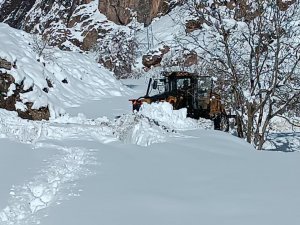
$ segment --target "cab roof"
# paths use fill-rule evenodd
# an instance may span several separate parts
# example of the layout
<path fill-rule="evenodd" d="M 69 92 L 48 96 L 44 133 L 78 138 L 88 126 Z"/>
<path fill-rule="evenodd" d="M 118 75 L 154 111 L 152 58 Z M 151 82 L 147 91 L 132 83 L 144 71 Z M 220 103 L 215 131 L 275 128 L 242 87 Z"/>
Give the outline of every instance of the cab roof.
<path fill-rule="evenodd" d="M 170 71 L 172 72 L 167 71 L 163 71 L 162 74 L 165 77 L 169 77 L 186 78 L 192 78 L 209 77 L 211 76 L 206 76 L 200 75 L 196 73 L 193 73 L 185 71 Z"/>
<path fill-rule="evenodd" d="M 166 77 L 194 77 L 199 76 L 196 73 L 192 73 L 184 71 L 175 71 L 169 72 L 165 71 L 161 73 L 163 74 L 162 75 Z"/>

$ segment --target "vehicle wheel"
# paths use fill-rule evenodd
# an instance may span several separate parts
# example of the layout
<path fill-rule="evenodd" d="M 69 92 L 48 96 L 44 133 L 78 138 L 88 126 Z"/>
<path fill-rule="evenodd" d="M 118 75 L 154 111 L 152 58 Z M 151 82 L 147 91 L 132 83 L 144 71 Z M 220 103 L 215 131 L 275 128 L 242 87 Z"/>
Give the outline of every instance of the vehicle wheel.
<path fill-rule="evenodd" d="M 213 119 L 214 124 L 214 128 L 215 130 L 219 130 L 227 132 L 229 131 L 229 120 L 225 114 L 221 114 L 217 116 Z"/>
<path fill-rule="evenodd" d="M 227 114 L 222 114 L 221 117 L 221 122 L 220 126 L 222 131 L 228 132 L 229 130 L 229 120 L 227 116 L 225 115 Z"/>

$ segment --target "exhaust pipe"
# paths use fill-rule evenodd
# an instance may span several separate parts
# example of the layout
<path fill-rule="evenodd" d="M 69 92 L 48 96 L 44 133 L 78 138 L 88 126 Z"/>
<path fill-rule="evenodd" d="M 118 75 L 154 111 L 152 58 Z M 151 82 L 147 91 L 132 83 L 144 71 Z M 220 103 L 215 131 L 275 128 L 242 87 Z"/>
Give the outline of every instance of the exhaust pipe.
<path fill-rule="evenodd" d="M 147 91 L 145 97 L 149 97 L 149 93 L 151 84 L 152 82 L 152 78 L 150 78 L 149 81 Z"/>

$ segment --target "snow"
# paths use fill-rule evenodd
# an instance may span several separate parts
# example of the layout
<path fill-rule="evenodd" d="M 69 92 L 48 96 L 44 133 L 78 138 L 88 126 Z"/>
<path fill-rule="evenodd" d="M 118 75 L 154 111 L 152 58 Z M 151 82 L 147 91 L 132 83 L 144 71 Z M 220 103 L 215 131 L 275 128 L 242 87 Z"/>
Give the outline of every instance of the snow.
<path fill-rule="evenodd" d="M 90 119 L 82 113 L 75 116 L 67 114 L 49 122 L 38 122 L 23 120 L 17 117 L 15 113 L 0 110 L 0 141 L 1 147 L 0 225 L 20 224 L 40 224 L 45 225 L 76 224 L 132 224 L 173 224 L 231 224 L 298 224 L 300 216 L 298 209 L 299 201 L 299 156 L 297 152 L 285 154 L 280 151 L 256 151 L 243 140 L 226 133 L 212 130 L 207 121 L 197 122 L 186 117 L 184 110 L 173 111 L 167 103 L 160 103 L 152 105 L 144 105 L 140 113 L 132 113 L 130 108 L 124 107 L 125 96 L 114 97 L 114 103 L 101 108 L 108 116 Z M 141 95 L 146 86 L 143 82 L 130 80 L 135 91 L 134 95 Z M 109 112 L 123 112 L 119 118 L 112 117 Z M 92 104 L 83 105 L 76 108 L 79 112 L 89 106 L 93 108 Z"/>
<path fill-rule="evenodd" d="M 161 103 L 156 103 L 150 104 L 144 103 L 141 107 L 139 114 L 143 115 L 151 119 L 156 120 L 159 124 L 164 126 L 167 127 L 178 130 L 181 129 L 190 129 L 197 128 L 200 122 L 203 128 L 205 123 L 206 124 L 207 124 L 206 128 L 212 128 L 212 121 L 203 119 L 200 119 L 200 121 L 195 120 L 187 117 L 187 109 L 185 108 L 178 110 L 173 110 L 173 109 L 172 105 L 167 102 L 159 102 Z"/>
<path fill-rule="evenodd" d="M 10 28 L 6 25 L 0 23 L 0 56 L 12 62 L 16 62 L 17 68 L 10 71 L 19 83 L 23 81 L 26 89 L 32 87 L 32 91 L 22 95 L 22 102 L 17 103 L 17 109 L 25 110 L 25 101 L 33 101 L 36 108 L 47 104 L 51 109 L 51 121 L 29 121 L 18 118 L 15 112 L 10 112 L 0 109 L 0 225 L 80 225 L 84 224 L 95 225 L 101 224 L 110 225 L 180 225 L 184 224 L 231 225 L 261 224 L 266 225 L 300 224 L 299 206 L 300 202 L 299 162 L 300 138 L 299 131 L 295 133 L 282 133 L 282 127 L 287 128 L 278 118 L 273 125 L 275 133 L 270 134 L 270 139 L 265 148 L 270 151 L 257 151 L 243 140 L 226 133 L 212 130 L 212 122 L 202 119 L 197 121 L 186 117 L 186 109 L 174 111 L 168 103 L 143 104 L 140 112 L 132 112 L 129 98 L 136 98 L 145 94 L 146 84 L 143 79 L 137 80 L 117 81 L 110 72 L 94 63 L 90 57 L 82 54 L 50 49 L 51 59 L 41 58 L 40 62 L 36 61 L 36 54 L 29 45 L 31 38 L 28 34 Z M 175 15 L 171 13 L 153 24 L 155 46 L 174 39 L 170 35 L 180 34 L 182 26 L 174 20 Z M 46 77 L 52 82 L 54 87 L 49 89 L 49 94 L 42 91 L 47 86 Z M 140 33 L 138 38 L 145 41 L 145 34 Z M 61 83 L 64 78 L 69 83 Z M 15 90 L 13 84 L 9 90 Z"/>
<path fill-rule="evenodd" d="M 210 224 L 258 224 L 262 221 L 266 224 L 298 223 L 299 214 L 297 207 L 300 199 L 298 193 L 299 188 L 298 155 L 255 151 L 243 141 L 224 133 L 207 130 L 193 130 L 185 133 L 186 137 L 176 138 L 160 144 L 151 145 L 147 150 L 131 144 L 124 144 L 118 141 L 104 143 L 94 140 L 89 142 L 78 133 L 75 139 L 62 141 L 64 148 L 43 143 L 36 143 L 35 153 L 55 149 L 58 153 L 55 161 L 49 157 L 49 165 L 44 165 L 42 172 L 25 183 L 25 190 L 23 185 L 17 185 L 13 188 L 14 194 L 10 199 L 11 204 L 5 207 L 2 213 L 21 205 L 30 200 L 31 206 L 17 218 L 4 214 L 10 219 L 15 218 L 11 224 L 33 224 L 39 220 L 41 224 L 103 224 L 197 224 L 201 223 Z M 97 174 L 92 174 L 85 169 L 91 170 Z M 89 157 L 85 163 L 83 157 Z M 101 162 L 97 165 L 90 165 L 96 162 Z M 12 142 L 11 147 L 17 145 Z M 86 156 L 89 152 L 92 156 Z"/>
<path fill-rule="evenodd" d="M 101 67 L 90 57 L 79 53 L 62 51 L 54 48 L 46 49 L 39 61 L 36 60 L 38 54 L 33 51 L 34 40 L 31 35 L 21 31 L 10 28 L 7 24 L 0 23 L 0 57 L 16 64 L 16 68 L 1 71 L 13 75 L 17 84 L 23 83 L 25 91 L 32 87 L 32 91 L 20 95 L 22 103 L 33 102 L 33 108 L 36 109 L 47 106 L 50 108 L 51 118 L 53 119 L 62 114 L 70 107 L 75 107 L 87 101 L 87 99 L 97 100 L 114 96 L 118 96 L 125 95 L 129 90 L 115 79 L 110 71 Z M 10 88 L 9 95 L 12 94 L 15 87 L 13 83 Z M 52 83 L 53 88 L 48 87 L 46 78 Z M 50 91 L 47 93 L 42 90 L 47 87 Z M 61 82 L 65 79 L 67 83 Z M 18 103 L 18 107 L 23 104 Z"/>

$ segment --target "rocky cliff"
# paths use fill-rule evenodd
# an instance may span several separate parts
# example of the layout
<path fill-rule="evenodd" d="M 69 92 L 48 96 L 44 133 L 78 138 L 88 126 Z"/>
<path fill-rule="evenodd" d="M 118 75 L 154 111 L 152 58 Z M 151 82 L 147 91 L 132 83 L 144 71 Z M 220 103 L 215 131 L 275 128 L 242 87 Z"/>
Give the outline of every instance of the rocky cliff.
<path fill-rule="evenodd" d="M 18 0 L 5 0 L 0 9 L 0 22 L 4 21 L 14 28 L 23 29 L 30 31 L 35 25 L 39 23 L 42 17 L 49 17 L 47 24 L 50 24 L 53 17 L 58 17 L 63 20 L 64 23 L 68 24 L 76 8 L 81 5 L 90 3 L 93 0 L 61 0 L 57 1 L 51 0 L 30 0 L 26 1 Z M 119 24 L 127 24 L 130 20 L 132 12 L 137 12 L 138 21 L 148 23 L 160 13 L 167 12 L 169 7 L 173 1 L 167 0 L 101 0 L 98 4 L 99 10 L 111 20 Z M 40 12 L 39 15 L 35 14 L 36 10 Z"/>
<path fill-rule="evenodd" d="M 5 0 L 0 8 L 0 22 L 4 22 L 15 28 L 24 30 L 30 33 L 38 33 L 43 35 L 45 39 L 49 40 L 49 44 L 54 45 L 66 50 L 70 49 L 71 45 L 78 47 L 83 50 L 88 50 L 97 40 L 99 36 L 98 34 L 104 30 L 103 27 L 98 24 L 106 18 L 97 19 L 93 19 L 98 12 L 97 8 L 98 6 L 98 2 L 87 0 L 61 0 L 57 1 L 51 0 L 31 0 L 27 1 L 15 0 Z"/>
<path fill-rule="evenodd" d="M 96 24 L 105 22 L 105 17 L 97 21 L 93 20 L 96 14 L 99 14 L 99 11 L 106 16 L 108 20 L 120 25 L 126 25 L 130 22 L 133 15 L 136 15 L 138 21 L 147 25 L 151 23 L 152 19 L 160 15 L 166 14 L 173 7 L 181 2 L 181 0 L 103 0 L 99 1 L 95 0 L 61 0 L 57 1 L 51 0 L 30 0 L 26 1 L 18 0 L 4 0 L 0 8 L 0 22 L 4 22 L 15 28 L 24 30 L 31 33 L 49 33 L 49 30 L 57 32 L 56 37 L 61 40 L 54 44 L 59 46 L 67 40 L 86 51 L 92 44 L 84 43 L 78 37 L 76 41 L 71 37 L 74 31 L 85 33 L 81 36 L 89 36 L 90 41 L 95 41 L 100 35 L 95 35 L 105 31 L 104 26 L 95 28 Z M 91 29 L 93 34 L 88 33 Z"/>
<path fill-rule="evenodd" d="M 99 8 L 100 12 L 106 15 L 108 19 L 113 21 L 118 24 L 125 25 L 129 23 L 131 19 L 132 15 L 136 15 L 138 22 L 144 23 L 146 26 L 150 24 L 153 18 L 157 17 L 157 16 L 166 14 L 171 8 L 181 1 L 159 0 L 104 0 L 99 2 Z"/>

